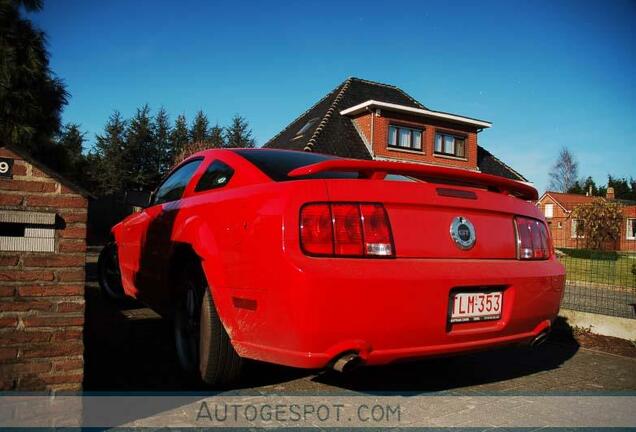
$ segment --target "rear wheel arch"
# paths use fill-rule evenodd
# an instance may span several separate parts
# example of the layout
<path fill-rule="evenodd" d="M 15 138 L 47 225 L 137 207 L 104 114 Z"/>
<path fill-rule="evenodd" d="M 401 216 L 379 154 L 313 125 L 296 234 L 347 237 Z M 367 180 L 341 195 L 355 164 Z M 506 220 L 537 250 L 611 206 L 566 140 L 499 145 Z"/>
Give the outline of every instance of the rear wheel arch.
<path fill-rule="evenodd" d="M 198 369 L 199 377 L 208 384 L 219 385 L 227 384 L 236 380 L 239 376 L 242 362 L 240 356 L 236 353 L 224 324 L 221 320 L 205 275 L 200 264 L 196 263 L 191 254 L 185 248 L 182 253 L 183 261 L 175 261 L 175 263 L 182 264 L 181 275 L 176 282 L 181 288 L 178 292 L 179 297 L 175 298 L 175 310 L 174 321 L 175 343 L 180 364 L 186 372 L 191 373 Z"/>
<path fill-rule="evenodd" d="M 180 293 L 179 291 L 180 287 L 179 279 L 183 274 L 183 269 L 187 267 L 190 263 L 200 268 L 202 273 L 207 278 L 203 269 L 201 257 L 197 254 L 192 246 L 186 243 L 178 243 L 173 249 L 168 264 L 168 281 L 171 301 L 174 302 L 179 297 Z"/>
<path fill-rule="evenodd" d="M 183 269 L 187 268 L 189 264 L 195 265 L 205 279 L 208 289 L 214 301 L 220 319 L 228 334 L 232 335 L 234 326 L 232 325 L 233 321 L 228 309 L 231 302 L 230 296 L 220 290 L 218 285 L 219 275 L 214 274 L 209 265 L 204 265 L 204 259 L 200 256 L 192 245 L 187 243 L 178 243 L 174 248 L 169 263 L 169 283 L 171 304 L 175 305 L 177 301 L 183 293 L 180 292 L 181 285 L 179 279 L 183 274 Z"/>

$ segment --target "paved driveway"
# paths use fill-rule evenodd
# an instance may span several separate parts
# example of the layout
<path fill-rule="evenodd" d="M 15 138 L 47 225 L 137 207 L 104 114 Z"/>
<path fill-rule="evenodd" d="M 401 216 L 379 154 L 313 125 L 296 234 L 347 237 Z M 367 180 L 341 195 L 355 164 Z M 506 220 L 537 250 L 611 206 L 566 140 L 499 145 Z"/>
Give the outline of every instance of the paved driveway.
<path fill-rule="evenodd" d="M 259 363 L 248 363 L 245 380 L 241 386 L 244 390 L 262 392 L 340 392 L 347 390 L 366 392 L 390 391 L 405 392 L 418 392 L 445 391 L 451 394 L 469 394 L 497 392 L 585 392 L 636 390 L 636 359 L 587 350 L 579 347 L 574 340 L 565 338 L 557 342 L 550 341 L 536 351 L 512 348 L 442 359 L 433 359 L 390 366 L 360 368 L 345 376 L 334 372 L 308 371 Z M 174 350 L 170 325 L 149 310 L 133 302 L 116 305 L 101 297 L 96 283 L 90 282 L 87 287 L 85 378 L 85 389 L 96 391 L 181 391 L 204 390 L 198 383 L 179 371 Z"/>

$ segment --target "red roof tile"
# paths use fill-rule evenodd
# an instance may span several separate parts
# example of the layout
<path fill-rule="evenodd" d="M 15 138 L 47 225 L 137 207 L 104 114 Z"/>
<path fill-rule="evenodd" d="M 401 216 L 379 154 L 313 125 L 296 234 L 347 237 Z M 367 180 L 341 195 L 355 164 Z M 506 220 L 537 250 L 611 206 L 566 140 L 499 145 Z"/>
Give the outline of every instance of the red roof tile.
<path fill-rule="evenodd" d="M 602 197 L 581 195 L 579 194 L 564 193 L 549 191 L 547 191 L 546 194 L 550 195 L 555 201 L 568 211 L 572 211 L 576 206 L 583 204 L 588 204 L 594 201 L 599 199 L 603 199 Z"/>

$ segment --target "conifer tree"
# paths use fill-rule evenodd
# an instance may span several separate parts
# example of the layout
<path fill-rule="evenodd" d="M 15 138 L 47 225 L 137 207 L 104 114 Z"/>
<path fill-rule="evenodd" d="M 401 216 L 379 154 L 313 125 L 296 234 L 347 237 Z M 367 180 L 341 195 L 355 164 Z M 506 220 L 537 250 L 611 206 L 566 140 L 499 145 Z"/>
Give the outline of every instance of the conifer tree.
<path fill-rule="evenodd" d="M 225 147 L 225 140 L 223 130 L 224 129 L 217 124 L 210 129 L 210 148 L 221 148 Z"/>
<path fill-rule="evenodd" d="M 209 122 L 207 116 L 200 110 L 196 115 L 191 127 L 190 132 L 190 142 L 194 143 L 201 142 L 209 143 L 210 139 Z"/>
<path fill-rule="evenodd" d="M 103 133 L 96 136 L 96 142 L 94 151 L 89 154 L 88 159 L 89 163 L 88 168 L 88 174 L 99 195 L 107 195 L 123 191 L 124 189 L 125 171 L 123 165 L 123 155 L 126 149 L 125 137 L 126 129 L 126 122 L 117 110 L 110 117 L 105 125 Z"/>
<path fill-rule="evenodd" d="M 176 156 L 181 153 L 182 149 L 186 146 L 189 141 L 189 132 L 186 117 L 181 113 L 176 119 L 174 127 L 171 134 L 171 162 L 174 163 Z"/>
<path fill-rule="evenodd" d="M 255 141 L 253 137 L 247 121 L 241 116 L 237 114 L 232 118 L 232 122 L 230 126 L 225 129 L 225 146 L 231 148 L 251 148 L 255 147 Z"/>
<path fill-rule="evenodd" d="M 155 147 L 157 152 L 156 169 L 158 173 L 158 177 L 161 177 L 170 169 L 172 161 L 172 144 L 171 137 L 172 131 L 170 126 L 169 117 L 165 108 L 161 107 L 155 116 L 154 121 L 154 131 Z"/>
<path fill-rule="evenodd" d="M 68 95 L 63 82 L 52 73 L 49 67 L 49 56 L 45 44 L 45 34 L 34 26 L 32 22 L 22 16 L 21 7 L 28 12 L 39 12 L 42 8 L 42 0 L 0 0 L 0 141 L 4 144 L 11 144 L 20 146 L 43 160 L 50 155 L 51 140 L 59 130 L 61 110 L 66 103 Z"/>
<path fill-rule="evenodd" d="M 154 187 L 159 180 L 158 157 L 158 153 L 153 128 L 153 123 L 150 114 L 150 109 L 147 104 L 138 109 L 134 117 L 129 121 L 126 133 L 126 150 L 123 155 L 123 165 L 125 173 L 126 183 L 127 189 L 137 189 L 146 190 Z"/>
<path fill-rule="evenodd" d="M 54 139 L 51 149 L 51 157 L 46 160 L 47 164 L 52 168 L 57 170 L 68 177 L 78 182 L 82 182 L 84 176 L 83 172 L 86 167 L 86 159 L 82 152 L 85 139 L 85 135 L 81 130 L 79 125 L 75 123 L 69 123 L 64 125 Z"/>

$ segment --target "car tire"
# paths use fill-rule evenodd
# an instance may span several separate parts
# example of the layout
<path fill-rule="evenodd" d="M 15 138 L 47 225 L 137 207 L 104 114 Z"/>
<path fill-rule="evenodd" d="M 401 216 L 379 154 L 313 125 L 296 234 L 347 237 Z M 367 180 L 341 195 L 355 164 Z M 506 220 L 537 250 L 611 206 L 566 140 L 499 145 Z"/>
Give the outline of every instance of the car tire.
<path fill-rule="evenodd" d="M 100 253 L 97 265 L 98 277 L 98 281 L 102 294 L 106 297 L 112 300 L 120 300 L 124 298 L 125 294 L 123 288 L 117 253 L 117 247 L 114 242 L 110 242 L 104 246 L 104 247 Z"/>
<path fill-rule="evenodd" d="M 175 316 L 175 335 L 177 351 L 180 365 L 187 372 L 193 373 L 197 372 L 200 379 L 209 385 L 218 386 L 228 385 L 238 380 L 242 366 L 242 359 L 235 351 L 219 317 L 209 288 L 201 269 L 196 266 L 186 266 L 181 279 L 182 286 L 181 295 Z"/>

